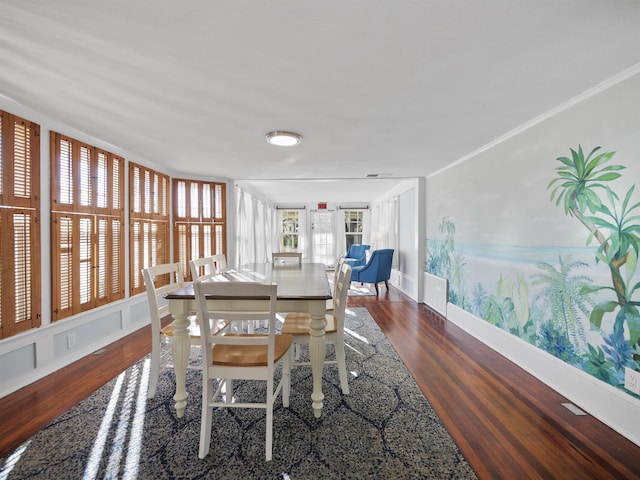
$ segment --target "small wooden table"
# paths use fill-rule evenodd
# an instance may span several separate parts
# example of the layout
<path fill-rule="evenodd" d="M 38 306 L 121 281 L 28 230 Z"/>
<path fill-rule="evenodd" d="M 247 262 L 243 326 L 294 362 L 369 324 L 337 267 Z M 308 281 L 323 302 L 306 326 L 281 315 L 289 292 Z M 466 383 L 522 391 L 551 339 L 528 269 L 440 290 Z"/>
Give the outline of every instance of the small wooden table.
<path fill-rule="evenodd" d="M 323 405 L 322 377 L 326 348 L 325 342 L 326 312 L 326 300 L 332 298 L 331 291 L 324 264 L 306 263 L 299 265 L 276 265 L 269 263 L 252 263 L 213 277 L 212 281 L 243 281 L 276 282 L 278 295 L 277 306 L 278 312 L 308 312 L 311 317 L 309 350 L 313 379 L 312 407 L 316 418 L 320 417 Z M 194 287 L 190 284 L 181 289 L 168 293 L 164 296 L 168 301 L 170 311 L 174 319 L 172 323 L 173 329 L 171 344 L 176 382 L 175 405 L 178 418 L 182 417 L 187 403 L 186 374 L 189 356 L 190 344 L 188 333 L 188 315 L 196 309 Z M 221 299 L 215 302 L 225 302 Z"/>

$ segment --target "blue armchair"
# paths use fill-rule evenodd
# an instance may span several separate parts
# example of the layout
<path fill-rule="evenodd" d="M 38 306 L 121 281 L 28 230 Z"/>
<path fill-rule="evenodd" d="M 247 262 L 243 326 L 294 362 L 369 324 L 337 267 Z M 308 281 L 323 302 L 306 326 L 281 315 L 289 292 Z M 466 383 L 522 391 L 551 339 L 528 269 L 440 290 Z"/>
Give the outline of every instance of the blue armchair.
<path fill-rule="evenodd" d="M 369 245 L 361 244 L 351 244 L 344 258 L 345 262 L 349 264 L 352 268 L 358 266 L 364 266 L 366 263 L 366 252 L 370 247 Z"/>
<path fill-rule="evenodd" d="M 374 283 L 377 297 L 379 293 L 377 283 L 384 281 L 388 291 L 388 281 L 390 278 L 394 249 L 382 249 L 373 251 L 369 260 L 366 265 L 353 267 L 351 281 L 358 281 L 362 283 Z"/>

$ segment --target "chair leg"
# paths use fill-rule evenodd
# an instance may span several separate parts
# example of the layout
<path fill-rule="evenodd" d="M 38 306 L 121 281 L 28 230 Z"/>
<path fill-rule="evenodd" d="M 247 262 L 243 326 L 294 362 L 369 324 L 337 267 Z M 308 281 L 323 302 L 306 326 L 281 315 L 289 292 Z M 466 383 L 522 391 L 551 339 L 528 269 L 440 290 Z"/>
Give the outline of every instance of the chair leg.
<path fill-rule="evenodd" d="M 267 397 L 266 420 L 266 427 L 265 450 L 266 461 L 272 461 L 272 449 L 273 427 L 273 410 L 274 404 L 273 381 L 267 381 Z"/>
<path fill-rule="evenodd" d="M 388 282 L 389 281 L 385 280 L 385 285 L 388 292 L 389 288 Z"/>
<path fill-rule="evenodd" d="M 282 398 L 284 408 L 289 408 L 290 391 L 291 381 L 291 367 L 292 361 L 293 351 L 292 349 L 289 353 L 284 356 L 282 366 L 283 383 L 282 390 Z"/>
<path fill-rule="evenodd" d="M 198 457 L 203 460 L 209 452 L 211 436 L 213 409 L 208 405 L 211 400 L 211 393 L 213 389 L 212 380 L 205 377 L 203 381 L 202 410 L 201 417 L 201 427 L 199 451 Z"/>
<path fill-rule="evenodd" d="M 232 403 L 233 399 L 233 380 L 231 379 L 227 379 L 223 380 L 225 383 L 225 403 L 229 403 L 228 404 Z"/>
<path fill-rule="evenodd" d="M 147 399 L 151 399 L 154 398 L 156 391 L 160 368 L 161 360 L 161 349 L 159 345 L 157 347 L 154 345 L 152 349 L 151 364 L 149 380 L 147 396 Z"/>
<path fill-rule="evenodd" d="M 378 285 L 377 283 L 374 284 L 376 292 L 376 296 L 379 296 L 379 292 Z"/>
<path fill-rule="evenodd" d="M 341 389 L 343 394 L 347 395 L 349 394 L 349 390 L 347 374 L 346 365 L 346 359 L 344 341 L 338 340 L 335 345 L 336 358 L 338 366 Z"/>

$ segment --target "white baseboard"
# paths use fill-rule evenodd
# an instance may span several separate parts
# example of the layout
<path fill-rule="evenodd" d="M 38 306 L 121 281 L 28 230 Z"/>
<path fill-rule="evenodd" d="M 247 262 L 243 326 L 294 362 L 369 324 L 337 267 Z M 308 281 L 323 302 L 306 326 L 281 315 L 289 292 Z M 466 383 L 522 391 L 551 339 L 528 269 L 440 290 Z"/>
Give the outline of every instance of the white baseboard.
<path fill-rule="evenodd" d="M 498 328 L 450 303 L 447 307 L 447 319 L 510 360 L 571 401 L 581 409 L 587 412 L 631 441 L 640 446 L 640 400 L 631 396 L 562 361 L 542 350 L 505 331 Z"/>

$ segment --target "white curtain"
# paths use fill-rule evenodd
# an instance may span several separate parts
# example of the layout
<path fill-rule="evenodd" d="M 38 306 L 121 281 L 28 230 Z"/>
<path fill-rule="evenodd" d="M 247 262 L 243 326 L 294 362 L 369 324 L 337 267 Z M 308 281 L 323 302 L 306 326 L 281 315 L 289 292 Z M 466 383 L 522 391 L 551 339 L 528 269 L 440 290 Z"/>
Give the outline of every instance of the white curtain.
<path fill-rule="evenodd" d="M 345 225 L 344 210 L 338 209 L 335 218 L 335 233 L 336 237 L 335 241 L 337 254 L 339 256 L 344 256 L 346 253 L 346 236 Z"/>
<path fill-rule="evenodd" d="M 399 223 L 398 225 L 399 216 L 399 200 L 397 196 L 396 196 L 378 204 L 374 207 L 372 215 L 372 250 L 391 248 L 395 251 L 393 258 L 393 268 L 398 268 Z"/>
<path fill-rule="evenodd" d="M 363 229 L 362 244 L 366 244 L 371 245 L 372 241 L 371 232 L 372 231 L 371 226 L 371 217 L 370 209 L 364 209 L 363 212 Z M 369 252 L 372 250 L 370 248 Z"/>
<path fill-rule="evenodd" d="M 307 209 L 298 211 L 298 230 L 299 242 L 298 249 L 302 254 L 303 259 L 306 260 L 309 258 L 310 251 L 309 234 L 307 226 L 309 222 L 307 220 Z"/>
<path fill-rule="evenodd" d="M 275 221 L 274 208 L 266 204 L 237 186 L 236 195 L 236 246 L 236 260 L 235 265 L 257 262 L 269 262 L 275 247 L 277 250 L 277 240 L 274 241 Z"/>

